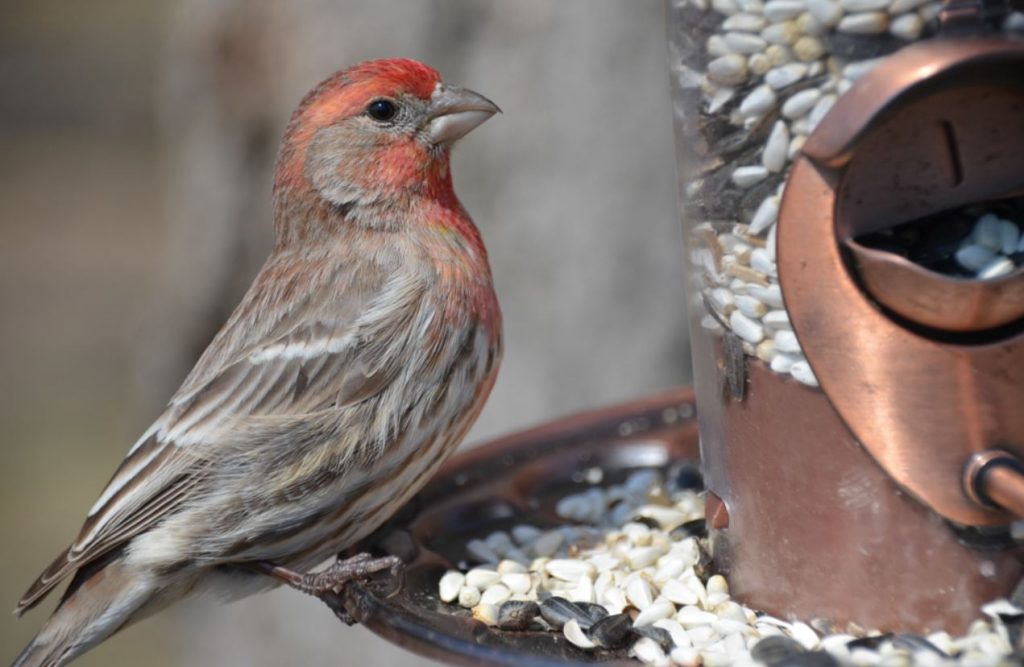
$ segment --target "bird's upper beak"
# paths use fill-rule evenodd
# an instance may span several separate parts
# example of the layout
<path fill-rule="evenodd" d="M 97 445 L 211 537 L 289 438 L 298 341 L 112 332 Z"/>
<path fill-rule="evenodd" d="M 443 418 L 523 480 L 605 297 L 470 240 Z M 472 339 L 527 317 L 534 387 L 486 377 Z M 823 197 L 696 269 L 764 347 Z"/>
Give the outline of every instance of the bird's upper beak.
<path fill-rule="evenodd" d="M 433 94 L 428 109 L 428 122 L 425 130 L 429 139 L 434 144 L 450 143 L 462 137 L 495 114 L 501 111 L 499 107 L 485 97 L 473 91 L 455 86 L 439 85 Z"/>

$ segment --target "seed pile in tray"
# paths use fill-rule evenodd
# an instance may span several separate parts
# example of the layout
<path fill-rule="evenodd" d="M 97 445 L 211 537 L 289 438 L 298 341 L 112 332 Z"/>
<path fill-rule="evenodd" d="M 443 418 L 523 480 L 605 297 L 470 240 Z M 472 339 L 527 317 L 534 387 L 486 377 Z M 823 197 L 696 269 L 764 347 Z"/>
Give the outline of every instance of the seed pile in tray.
<path fill-rule="evenodd" d="M 928 269 L 945 274 L 964 278 L 993 279 L 1007 275 L 1024 264 L 1024 239 L 1018 214 L 1001 211 L 955 212 L 945 213 L 864 237 L 861 241 L 867 246 L 896 253 Z"/>
<path fill-rule="evenodd" d="M 622 485 L 596 486 L 558 500 L 556 512 L 568 523 L 544 530 L 525 524 L 466 542 L 466 567 L 444 573 L 438 584 L 439 596 L 457 614 L 460 607 L 470 610 L 474 618 L 503 632 L 558 632 L 584 652 L 625 649 L 638 660 L 651 665 L 808 667 L 946 665 L 994 666 L 1022 664 L 1024 613 L 1018 603 L 999 599 L 980 609 L 982 615 L 962 638 L 938 631 L 927 636 L 886 634 L 853 626 L 838 629 L 817 621 L 787 621 L 761 614 L 731 600 L 727 579 L 711 572 L 703 520 L 703 497 L 698 471 L 685 465 L 670 471 L 644 470 L 633 473 Z"/>
<path fill-rule="evenodd" d="M 672 12 L 673 75 L 680 108 L 676 122 L 687 127 L 683 161 L 692 167 L 684 198 L 687 219 L 695 221 L 689 241 L 691 263 L 701 275 L 702 300 L 714 316 L 701 318 L 703 326 L 717 333 L 731 332 L 742 340 L 745 353 L 769 363 L 773 370 L 811 386 L 818 386 L 784 314 L 775 260 L 775 229 L 781 196 L 790 167 L 807 138 L 841 96 L 890 53 L 911 42 L 934 36 L 941 3 L 936 0 L 676 0 Z M 1011 270 L 1005 257 L 972 248 L 958 254 L 959 265 L 982 277 L 995 277 Z M 1016 12 L 1005 19 L 1004 30 L 1024 29 L 1024 16 Z"/>

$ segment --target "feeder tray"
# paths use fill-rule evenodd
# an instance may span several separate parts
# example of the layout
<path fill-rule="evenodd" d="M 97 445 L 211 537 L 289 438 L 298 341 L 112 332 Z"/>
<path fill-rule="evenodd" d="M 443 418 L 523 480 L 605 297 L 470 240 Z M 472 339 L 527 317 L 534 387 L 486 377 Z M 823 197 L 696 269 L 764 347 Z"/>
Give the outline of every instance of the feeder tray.
<path fill-rule="evenodd" d="M 600 467 L 607 483 L 621 481 L 635 470 L 657 468 L 699 459 L 695 404 L 692 389 L 676 390 L 612 408 L 577 415 L 509 436 L 454 457 L 394 519 L 351 550 L 353 554 L 364 551 L 400 556 L 406 564 L 400 577 L 350 583 L 342 593 L 344 607 L 355 620 L 390 642 L 427 657 L 462 665 L 505 665 L 523 667 L 586 664 L 636 665 L 627 658 L 627 650 L 582 651 L 568 642 L 562 634 L 543 631 L 505 631 L 483 625 L 458 606 L 440 601 L 437 586 L 439 576 L 465 559 L 464 546 L 469 538 L 524 523 L 541 527 L 565 523 L 555 513 L 555 502 L 566 494 L 590 487 L 581 476 L 585 468 Z"/>

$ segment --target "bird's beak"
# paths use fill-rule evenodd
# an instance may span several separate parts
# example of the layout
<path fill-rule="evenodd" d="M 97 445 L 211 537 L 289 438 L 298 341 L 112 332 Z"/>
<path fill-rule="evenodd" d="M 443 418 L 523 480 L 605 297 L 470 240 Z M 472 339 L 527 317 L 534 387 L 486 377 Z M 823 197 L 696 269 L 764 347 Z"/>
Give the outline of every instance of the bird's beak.
<path fill-rule="evenodd" d="M 434 144 L 450 143 L 462 137 L 495 114 L 501 111 L 499 107 L 485 97 L 473 91 L 455 86 L 439 85 L 433 94 L 428 109 L 428 122 L 426 128 L 427 138 Z"/>

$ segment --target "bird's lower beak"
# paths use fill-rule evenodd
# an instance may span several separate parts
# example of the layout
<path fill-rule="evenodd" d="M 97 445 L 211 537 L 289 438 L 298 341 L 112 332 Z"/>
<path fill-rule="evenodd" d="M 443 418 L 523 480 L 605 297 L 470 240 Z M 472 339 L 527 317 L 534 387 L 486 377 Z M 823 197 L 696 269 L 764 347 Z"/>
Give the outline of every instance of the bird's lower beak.
<path fill-rule="evenodd" d="M 428 109 L 429 113 L 426 131 L 429 140 L 435 144 L 450 143 L 462 137 L 495 114 L 501 111 L 499 107 L 485 97 L 473 91 L 459 87 L 442 85 L 438 87 L 432 96 Z"/>

